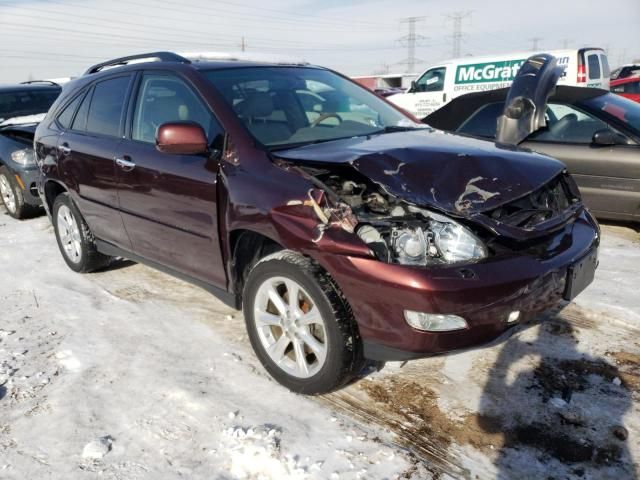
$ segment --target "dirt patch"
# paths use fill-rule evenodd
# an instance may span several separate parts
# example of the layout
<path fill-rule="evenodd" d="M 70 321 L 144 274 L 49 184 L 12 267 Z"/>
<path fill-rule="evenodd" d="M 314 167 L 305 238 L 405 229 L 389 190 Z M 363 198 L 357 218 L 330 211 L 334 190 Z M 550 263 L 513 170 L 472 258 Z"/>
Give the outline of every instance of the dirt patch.
<path fill-rule="evenodd" d="M 437 404 L 437 394 L 432 390 L 413 382 L 393 377 L 381 382 L 363 382 L 362 387 L 367 393 L 371 399 L 379 404 L 383 404 L 386 410 L 400 414 L 403 418 L 403 424 L 411 434 L 411 444 L 418 443 L 423 439 L 427 439 L 431 443 L 436 443 L 442 448 L 446 448 L 453 442 L 460 444 L 470 444 L 477 448 L 501 447 L 504 442 L 504 436 L 499 419 L 472 413 L 460 421 L 450 418 L 440 410 Z"/>
<path fill-rule="evenodd" d="M 619 352 L 607 352 L 606 356 L 607 355 L 613 357 L 618 365 L 625 366 L 630 366 L 633 368 L 640 369 L 640 355 L 622 351 Z"/>
<path fill-rule="evenodd" d="M 552 319 L 544 325 L 547 332 L 553 335 L 565 335 L 574 338 L 574 333 L 575 331 L 572 325 L 566 322 L 557 322 Z"/>
<path fill-rule="evenodd" d="M 572 393 L 584 391 L 590 384 L 589 376 L 595 375 L 610 383 L 614 383 L 616 378 L 620 379 L 622 385 L 629 391 L 637 392 L 640 385 L 640 378 L 637 374 L 621 371 L 615 366 L 603 360 L 589 360 L 585 359 L 573 360 L 564 360 L 544 359 L 534 373 L 536 384 L 531 388 L 540 387 L 544 399 L 548 399 L 552 397 L 559 396 L 566 401 L 570 401 Z"/>
<path fill-rule="evenodd" d="M 450 431 L 451 421 L 437 408 L 437 396 L 433 391 L 414 382 L 407 382 L 396 378 L 392 378 L 383 384 L 375 382 L 363 382 L 363 388 L 374 401 L 384 404 L 388 410 L 399 412 L 407 423 L 409 430 L 414 434 L 420 437 L 427 436 L 432 440 L 446 447 L 451 441 Z"/>
<path fill-rule="evenodd" d="M 146 301 L 152 298 L 153 294 L 148 290 L 142 287 L 136 286 L 128 286 L 121 288 L 117 289 L 111 292 L 112 294 L 120 299 L 136 303 L 141 303 Z"/>
<path fill-rule="evenodd" d="M 622 382 L 622 384 L 630 390 L 636 393 L 640 393 L 640 355 L 628 352 L 620 351 L 618 352 L 607 352 L 607 356 L 613 357 L 619 367 L 618 375 Z"/>
<path fill-rule="evenodd" d="M 438 393 L 432 389 L 411 380 L 395 376 L 372 381 L 361 382 L 360 387 L 370 398 L 371 404 L 358 405 L 360 409 L 366 408 L 376 420 L 398 435 L 399 442 L 414 452 L 442 455 L 452 444 L 472 446 L 489 456 L 504 455 L 505 449 L 533 448 L 542 454 L 556 459 L 566 464 L 579 464 L 597 467 L 611 465 L 622 460 L 624 456 L 623 444 L 612 436 L 606 441 L 588 425 L 571 420 L 566 412 L 567 420 L 553 410 L 542 412 L 540 419 L 524 422 L 513 422 L 513 418 L 472 413 L 460 419 L 452 418 L 438 408 Z M 621 378 L 623 386 L 630 388 L 616 366 L 600 360 L 567 360 L 545 359 L 532 374 L 532 389 L 537 390 L 544 401 L 561 395 L 569 403 L 573 392 L 586 390 L 595 386 L 590 377 L 595 374 L 605 381 L 614 383 L 615 378 Z M 618 355 L 624 361 L 635 362 L 637 357 Z"/>
<path fill-rule="evenodd" d="M 586 438 L 576 438 L 563 433 L 554 432 L 547 424 L 539 423 L 533 423 L 528 425 L 521 425 L 508 432 L 509 440 L 509 446 L 519 444 L 533 447 L 544 452 L 565 463 L 592 462 L 599 465 L 606 465 L 620 460 L 622 453 L 620 446 L 613 444 L 602 446 L 597 446 L 590 440 Z"/>
<path fill-rule="evenodd" d="M 592 329 L 597 328 L 597 322 L 589 314 L 590 312 L 580 307 L 573 303 L 571 303 L 564 308 L 557 316 L 557 320 L 552 319 L 551 323 L 562 323 L 569 322 L 571 326 L 584 329 Z"/>

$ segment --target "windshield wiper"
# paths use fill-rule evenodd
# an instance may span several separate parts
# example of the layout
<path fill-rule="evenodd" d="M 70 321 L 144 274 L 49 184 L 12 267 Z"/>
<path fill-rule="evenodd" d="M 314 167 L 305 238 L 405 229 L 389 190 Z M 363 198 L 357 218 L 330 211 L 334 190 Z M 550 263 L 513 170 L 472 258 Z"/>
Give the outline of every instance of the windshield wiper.
<path fill-rule="evenodd" d="M 371 135 L 377 134 L 388 133 L 402 132 L 406 131 L 423 130 L 428 130 L 429 127 L 399 126 L 401 125 L 390 125 L 392 126 L 387 126 L 380 130 L 371 133 Z"/>
<path fill-rule="evenodd" d="M 308 141 L 286 144 L 280 145 L 276 145 L 268 147 L 270 151 L 275 151 L 291 149 L 301 147 L 340 140 L 352 138 L 359 135 L 349 135 L 351 136 L 333 138 L 323 139 L 319 139 Z"/>

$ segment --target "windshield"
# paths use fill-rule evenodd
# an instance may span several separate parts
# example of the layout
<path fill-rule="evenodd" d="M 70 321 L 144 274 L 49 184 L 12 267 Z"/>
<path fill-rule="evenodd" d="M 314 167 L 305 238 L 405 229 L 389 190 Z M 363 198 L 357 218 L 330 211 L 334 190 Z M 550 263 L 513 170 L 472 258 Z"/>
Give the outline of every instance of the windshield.
<path fill-rule="evenodd" d="M 636 135 L 640 135 L 640 103 L 635 102 L 620 96 L 612 94 L 607 94 L 589 99 L 582 103 L 590 109 L 600 112 L 605 116 L 610 118 L 615 121 L 623 123 L 629 128 L 635 131 Z"/>
<path fill-rule="evenodd" d="M 0 92 L 0 119 L 8 119 L 14 117 L 30 115 L 42 113 L 46 113 L 61 92 L 53 90 L 45 91 L 26 90 L 24 91 Z"/>
<path fill-rule="evenodd" d="M 265 146 L 280 148 L 365 135 L 401 128 L 423 128 L 427 126 L 416 123 L 379 98 L 373 93 L 329 71 L 315 68 L 293 67 L 248 67 L 215 70 L 203 72 L 226 100 L 254 137 Z"/>

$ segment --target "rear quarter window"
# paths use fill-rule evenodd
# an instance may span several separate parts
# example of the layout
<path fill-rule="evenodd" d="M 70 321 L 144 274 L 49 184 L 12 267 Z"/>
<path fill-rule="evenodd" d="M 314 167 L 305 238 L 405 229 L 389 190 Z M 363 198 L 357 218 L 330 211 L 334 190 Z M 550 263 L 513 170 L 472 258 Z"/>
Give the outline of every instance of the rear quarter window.
<path fill-rule="evenodd" d="M 603 75 L 606 79 L 606 77 L 610 77 L 611 74 L 607 56 L 601 53 L 600 57 L 603 73 Z"/>
<path fill-rule="evenodd" d="M 72 120 L 76 110 L 84 95 L 80 94 L 73 99 L 62 111 L 58 116 L 56 120 L 61 127 L 67 130 L 71 125 Z"/>
<path fill-rule="evenodd" d="M 588 68 L 588 75 L 590 80 L 597 79 L 601 78 L 601 71 L 600 64 L 599 55 L 595 54 L 591 54 L 587 56 Z"/>

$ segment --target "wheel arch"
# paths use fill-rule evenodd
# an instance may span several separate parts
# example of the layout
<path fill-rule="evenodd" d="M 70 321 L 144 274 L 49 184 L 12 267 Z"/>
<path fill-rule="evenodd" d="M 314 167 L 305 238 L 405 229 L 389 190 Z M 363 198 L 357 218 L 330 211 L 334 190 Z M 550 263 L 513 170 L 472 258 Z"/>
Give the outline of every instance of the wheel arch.
<path fill-rule="evenodd" d="M 240 228 L 232 230 L 229 234 L 229 250 L 230 254 L 229 267 L 230 278 L 229 279 L 231 289 L 236 295 L 240 305 L 245 281 L 252 267 L 261 259 L 273 253 L 286 248 L 277 241 L 263 234 L 253 230 Z"/>
<path fill-rule="evenodd" d="M 52 210 L 55 200 L 59 195 L 63 193 L 68 192 L 68 189 L 62 184 L 54 180 L 47 180 L 43 186 L 44 192 L 44 198 L 46 206 L 48 212 L 53 213 Z"/>

